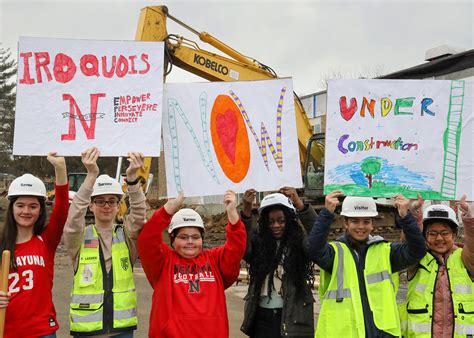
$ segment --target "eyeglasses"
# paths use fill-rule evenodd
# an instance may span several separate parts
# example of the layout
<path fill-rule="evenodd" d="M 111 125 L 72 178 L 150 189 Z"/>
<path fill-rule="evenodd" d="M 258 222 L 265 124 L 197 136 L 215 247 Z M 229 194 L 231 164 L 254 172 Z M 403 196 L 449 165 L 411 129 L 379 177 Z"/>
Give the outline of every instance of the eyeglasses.
<path fill-rule="evenodd" d="M 99 207 L 103 207 L 107 204 L 109 207 L 113 207 L 117 206 L 119 201 L 117 199 L 107 200 L 100 199 L 96 199 L 92 202 Z"/>
<path fill-rule="evenodd" d="M 426 232 L 427 233 L 429 237 L 435 238 L 439 235 L 440 235 L 444 238 L 446 238 L 450 237 L 453 233 L 447 230 L 440 231 L 430 230 Z"/>
<path fill-rule="evenodd" d="M 189 241 L 190 238 L 192 242 L 200 240 L 202 238 L 201 235 L 197 234 L 193 235 L 186 235 L 182 234 L 175 237 L 178 238 L 178 239 L 186 242 Z"/>

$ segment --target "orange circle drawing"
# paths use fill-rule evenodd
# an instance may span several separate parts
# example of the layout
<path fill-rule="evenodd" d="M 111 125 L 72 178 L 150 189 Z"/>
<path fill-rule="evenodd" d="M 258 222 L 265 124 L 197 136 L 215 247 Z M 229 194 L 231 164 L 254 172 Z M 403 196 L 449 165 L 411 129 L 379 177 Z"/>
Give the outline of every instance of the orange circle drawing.
<path fill-rule="evenodd" d="M 220 95 L 215 99 L 211 114 L 211 136 L 216 156 L 221 167 L 224 173 L 232 182 L 237 183 L 244 179 L 248 171 L 250 163 L 250 149 L 246 125 L 238 107 L 228 95 Z"/>

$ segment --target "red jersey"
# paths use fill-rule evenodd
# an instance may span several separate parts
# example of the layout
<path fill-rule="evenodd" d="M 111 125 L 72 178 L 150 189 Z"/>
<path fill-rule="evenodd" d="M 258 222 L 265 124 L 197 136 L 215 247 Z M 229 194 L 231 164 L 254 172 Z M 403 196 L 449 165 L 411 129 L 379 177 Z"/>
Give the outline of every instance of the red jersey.
<path fill-rule="evenodd" d="M 16 270 L 11 269 L 8 278 L 9 291 L 11 294 L 10 301 L 6 309 L 4 338 L 31 338 L 54 333 L 58 328 L 54 306 L 52 300 L 54 261 L 55 251 L 60 241 L 64 225 L 67 219 L 68 207 L 68 184 L 55 187 L 56 196 L 55 203 L 48 225 L 40 236 L 33 236 L 29 241 L 15 245 L 15 257 L 17 266 Z"/>
<path fill-rule="evenodd" d="M 142 265 L 149 281 L 154 290 L 150 320 L 149 337 L 229 337 L 229 329 L 224 289 L 233 283 L 239 274 L 241 260 L 245 252 L 246 240 L 246 234 L 244 224 L 240 220 L 235 224 L 228 223 L 226 228 L 227 236 L 226 242 L 223 246 L 209 250 L 205 250 L 193 259 L 187 259 L 180 256 L 162 241 L 162 231 L 170 224 L 171 216 L 161 207 L 144 226 L 138 238 L 138 250 Z"/>

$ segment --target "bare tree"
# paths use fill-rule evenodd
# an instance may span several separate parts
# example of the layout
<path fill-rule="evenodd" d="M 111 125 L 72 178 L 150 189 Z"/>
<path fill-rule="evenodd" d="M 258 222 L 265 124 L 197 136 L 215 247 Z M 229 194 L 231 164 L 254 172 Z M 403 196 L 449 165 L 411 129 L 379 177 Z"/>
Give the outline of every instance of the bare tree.
<path fill-rule="evenodd" d="M 327 89 L 328 80 L 337 79 L 370 79 L 380 77 L 386 73 L 384 65 L 375 65 L 371 67 L 365 66 L 362 70 L 358 71 L 351 69 L 345 69 L 341 67 L 334 69 L 330 69 L 323 74 L 319 85 L 326 89 Z"/>

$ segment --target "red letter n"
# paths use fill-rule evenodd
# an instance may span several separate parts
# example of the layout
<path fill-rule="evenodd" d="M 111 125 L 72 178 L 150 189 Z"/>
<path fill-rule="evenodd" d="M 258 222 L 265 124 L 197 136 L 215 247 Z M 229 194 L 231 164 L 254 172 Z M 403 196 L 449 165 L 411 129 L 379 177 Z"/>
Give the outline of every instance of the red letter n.
<path fill-rule="evenodd" d="M 98 101 L 99 97 L 104 97 L 107 95 L 104 93 L 98 93 L 96 94 L 90 94 L 91 107 L 90 114 L 90 125 L 88 126 L 85 118 L 75 100 L 70 94 L 63 94 L 63 101 L 69 100 L 70 105 L 69 118 L 69 127 L 68 134 L 61 134 L 61 140 L 76 140 L 76 128 L 75 124 L 76 114 L 85 132 L 87 139 L 95 139 L 95 129 L 97 113 Z"/>

